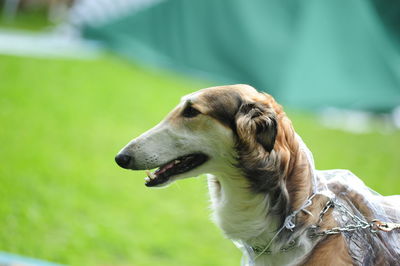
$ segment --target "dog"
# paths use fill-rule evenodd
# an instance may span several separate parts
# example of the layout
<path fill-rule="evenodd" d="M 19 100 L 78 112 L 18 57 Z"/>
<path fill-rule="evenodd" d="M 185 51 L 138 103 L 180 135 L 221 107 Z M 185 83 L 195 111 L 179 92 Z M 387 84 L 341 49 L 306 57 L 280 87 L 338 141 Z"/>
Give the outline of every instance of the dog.
<path fill-rule="evenodd" d="M 145 186 L 150 187 L 162 187 L 178 180 L 206 173 L 214 221 L 227 237 L 232 240 L 244 253 L 248 265 L 396 265 L 400 258 L 397 246 L 399 237 L 392 232 L 389 239 L 376 231 L 376 224 L 359 222 L 354 235 L 349 231 L 352 227 L 346 225 L 346 221 L 338 217 L 358 215 L 364 219 L 373 219 L 375 214 L 374 209 L 366 203 L 366 192 L 351 188 L 352 184 L 336 180 L 328 176 L 353 176 L 349 171 L 317 172 L 314 168 L 312 155 L 294 129 L 291 122 L 280 105 L 268 94 L 259 92 L 249 85 L 238 84 L 203 89 L 183 97 L 179 105 L 170 112 L 165 119 L 156 126 L 130 142 L 114 157 L 118 165 L 124 168 L 134 170 L 146 170 Z M 396 212 L 394 205 L 388 202 L 389 209 Z M 148 170 L 157 168 L 153 173 Z"/>

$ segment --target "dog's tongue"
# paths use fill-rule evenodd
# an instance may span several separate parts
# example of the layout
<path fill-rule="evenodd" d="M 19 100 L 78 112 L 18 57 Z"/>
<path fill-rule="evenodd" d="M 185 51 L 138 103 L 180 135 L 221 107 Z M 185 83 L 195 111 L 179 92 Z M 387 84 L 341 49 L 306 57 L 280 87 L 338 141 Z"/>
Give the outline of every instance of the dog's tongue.
<path fill-rule="evenodd" d="M 178 160 L 175 160 L 171 162 L 163 166 L 162 166 L 154 172 L 152 174 L 148 169 L 146 172 L 147 176 L 145 179 L 146 183 L 146 186 L 152 186 L 165 182 L 168 178 L 168 176 L 164 175 L 163 174 L 170 169 L 171 169 L 182 161 Z"/>
<path fill-rule="evenodd" d="M 177 160 L 175 160 L 171 162 L 164 166 L 163 166 L 157 170 L 156 170 L 154 174 L 157 175 L 159 175 L 172 168 L 181 161 Z"/>

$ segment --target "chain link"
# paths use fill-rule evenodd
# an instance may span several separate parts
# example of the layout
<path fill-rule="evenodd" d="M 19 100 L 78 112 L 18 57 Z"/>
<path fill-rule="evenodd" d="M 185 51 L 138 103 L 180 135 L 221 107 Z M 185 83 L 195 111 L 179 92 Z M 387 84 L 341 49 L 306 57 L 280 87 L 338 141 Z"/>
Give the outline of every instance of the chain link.
<path fill-rule="evenodd" d="M 317 224 L 319 225 L 322 221 L 324 215 L 328 212 L 331 207 L 333 208 L 334 207 L 334 203 L 332 199 L 329 199 L 324 207 L 321 211 L 319 216 L 319 220 Z"/>
<path fill-rule="evenodd" d="M 389 232 L 393 230 L 400 230 L 400 223 L 394 223 L 384 222 L 377 220 L 373 220 L 371 223 L 365 220 L 354 214 L 343 204 L 334 199 L 329 199 L 324 207 L 321 211 L 319 215 L 319 219 L 316 225 L 312 225 L 309 229 L 309 237 L 314 238 L 324 236 L 339 234 L 347 232 L 353 232 L 357 230 L 365 229 L 369 229 L 373 233 L 380 231 Z M 341 227 L 336 227 L 329 229 L 319 231 L 321 222 L 326 214 L 330 209 L 336 207 L 340 213 L 350 218 L 351 223 Z M 269 247 L 274 239 L 285 227 L 282 227 L 273 238 L 269 244 L 265 247 L 252 247 L 253 251 L 257 254 L 256 258 L 263 254 L 271 254 L 272 252 Z M 280 248 L 280 252 L 286 252 L 298 246 L 298 240 L 291 240 L 288 244 Z"/>
<path fill-rule="evenodd" d="M 330 199 L 320 213 L 319 218 L 317 225 L 311 226 L 311 230 L 310 237 L 313 238 L 320 236 L 339 234 L 345 232 L 352 232 L 361 229 L 369 229 L 375 233 L 374 224 L 366 221 L 355 215 L 350 211 L 342 204 L 332 199 Z M 342 227 L 336 227 L 322 231 L 318 232 L 316 231 L 320 228 L 320 224 L 324 216 L 330 209 L 338 206 L 338 210 L 343 214 L 347 215 L 352 220 L 353 224 L 349 224 Z"/>
<path fill-rule="evenodd" d="M 297 241 L 293 240 L 291 240 L 287 245 L 279 249 L 281 253 L 282 252 L 287 252 L 296 247 L 297 245 Z M 269 248 L 265 250 L 265 248 L 261 247 L 252 247 L 254 252 L 257 254 L 261 254 L 259 253 L 266 254 L 272 254 L 272 252 Z"/>

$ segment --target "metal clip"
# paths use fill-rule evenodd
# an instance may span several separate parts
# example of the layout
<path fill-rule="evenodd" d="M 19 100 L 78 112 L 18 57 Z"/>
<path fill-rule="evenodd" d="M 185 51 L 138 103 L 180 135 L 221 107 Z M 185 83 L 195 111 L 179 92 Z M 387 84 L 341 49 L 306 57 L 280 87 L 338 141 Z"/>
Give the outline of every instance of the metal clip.
<path fill-rule="evenodd" d="M 396 229 L 400 229 L 400 224 L 398 223 L 394 223 L 384 222 L 374 219 L 371 224 L 373 230 L 377 231 L 377 229 L 378 229 L 385 232 L 389 232 Z"/>

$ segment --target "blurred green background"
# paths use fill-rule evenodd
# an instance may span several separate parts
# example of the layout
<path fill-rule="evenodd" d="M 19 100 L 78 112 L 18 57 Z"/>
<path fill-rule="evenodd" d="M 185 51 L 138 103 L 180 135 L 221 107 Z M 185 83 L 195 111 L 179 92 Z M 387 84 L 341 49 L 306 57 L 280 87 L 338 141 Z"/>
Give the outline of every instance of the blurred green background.
<path fill-rule="evenodd" d="M 182 95 L 219 83 L 185 77 L 165 70 L 157 70 L 123 60 L 108 53 L 94 59 L 86 60 L 0 55 L 0 250 L 72 265 L 239 265 L 241 254 L 209 219 L 210 214 L 205 177 L 182 180 L 165 189 L 149 189 L 144 186 L 145 173 L 122 170 L 114 162 L 114 156 L 128 141 L 158 123 L 170 109 L 176 105 Z M 289 109 L 288 113 L 296 129 L 313 152 L 318 169 L 342 168 L 351 170 L 372 188 L 384 195 L 400 193 L 400 131 L 374 131 L 357 134 L 322 127 L 314 113 Z M 12 22 L 1 22 L 1 27 L 32 29 L 36 30 L 51 25 L 40 13 L 34 16 L 22 13 Z"/>

